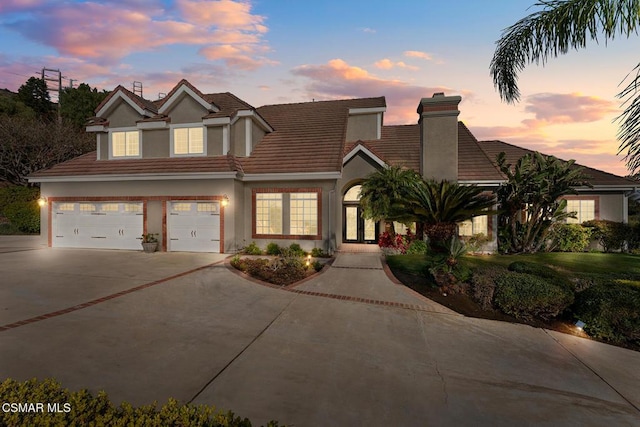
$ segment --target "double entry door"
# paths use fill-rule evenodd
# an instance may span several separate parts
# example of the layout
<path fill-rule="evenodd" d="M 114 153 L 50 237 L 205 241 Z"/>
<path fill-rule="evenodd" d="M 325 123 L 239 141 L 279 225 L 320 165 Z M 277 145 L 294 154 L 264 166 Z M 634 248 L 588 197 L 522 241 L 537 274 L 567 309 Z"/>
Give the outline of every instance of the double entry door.
<path fill-rule="evenodd" d="M 343 242 L 348 243 L 377 243 L 378 225 L 375 221 L 362 218 L 362 208 L 358 205 L 343 205 Z"/>

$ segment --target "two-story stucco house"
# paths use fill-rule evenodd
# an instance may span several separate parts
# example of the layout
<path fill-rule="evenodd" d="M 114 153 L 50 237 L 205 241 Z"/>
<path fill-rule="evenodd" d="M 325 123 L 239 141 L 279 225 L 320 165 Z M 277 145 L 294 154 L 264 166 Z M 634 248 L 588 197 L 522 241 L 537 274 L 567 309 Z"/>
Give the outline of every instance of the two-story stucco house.
<path fill-rule="evenodd" d="M 285 246 L 295 241 L 307 249 L 314 247 L 332 250 L 344 243 L 376 243 L 379 225 L 361 218 L 358 200 L 359 185 L 368 174 L 387 165 L 399 165 L 419 171 L 422 176 L 496 188 L 504 178 L 495 166 L 495 155 L 503 150 L 512 162 L 528 151 L 499 141 L 478 142 L 464 124 L 458 121 L 460 97 L 439 94 L 418 100 L 417 124 L 384 126 L 385 97 L 271 105 L 255 108 L 230 93 L 204 94 L 184 79 L 164 98 L 152 103 L 119 86 L 100 104 L 86 130 L 96 134 L 96 150 L 32 175 L 29 181 L 39 183 L 46 203 L 41 212 L 43 239 L 52 247 L 139 249 L 142 233 L 158 233 L 162 251 L 234 252 L 253 241 L 263 247 L 270 241 Z M 626 222 L 628 196 L 637 190 L 636 182 L 587 167 L 593 188 L 580 189 L 580 195 L 570 198 L 569 209 L 578 212 L 578 221 L 599 218 Z M 496 218 L 479 217 L 461 227 L 461 234 L 485 233 L 495 241 Z"/>

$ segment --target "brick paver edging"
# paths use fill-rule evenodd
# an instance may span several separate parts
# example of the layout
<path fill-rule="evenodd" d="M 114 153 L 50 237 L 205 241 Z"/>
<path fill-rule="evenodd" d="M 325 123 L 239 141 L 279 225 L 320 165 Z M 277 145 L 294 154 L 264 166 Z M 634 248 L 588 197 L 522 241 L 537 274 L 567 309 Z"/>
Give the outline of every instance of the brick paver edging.
<path fill-rule="evenodd" d="M 0 326 L 0 332 L 12 329 L 29 324 L 41 321 L 76 311 L 113 299 L 135 292 L 155 286 L 163 283 L 213 266 L 223 262 L 223 260 L 203 266 L 167 277 L 131 288 L 74 306 L 64 309 L 30 318 L 9 324 L 7 324 Z"/>
<path fill-rule="evenodd" d="M 392 307 L 427 312 L 434 312 L 440 314 L 451 314 L 461 316 L 457 313 L 442 313 L 421 305 L 403 303 L 371 299 L 312 291 L 296 289 L 296 287 L 307 281 L 316 277 L 316 275 L 311 276 L 291 285 L 283 287 L 259 280 L 231 266 L 230 261 L 232 257 L 225 258 L 225 265 L 230 271 L 246 280 L 259 285 L 278 290 L 304 295 L 328 298 L 333 299 L 354 302 Z M 383 262 L 383 270 L 386 268 L 385 272 L 392 277 L 394 283 L 401 286 L 409 292 L 413 296 L 426 301 L 433 303 L 432 301 L 402 284 L 392 275 L 385 262 Z M 328 270 L 329 263 L 318 273 L 320 274 Z"/>

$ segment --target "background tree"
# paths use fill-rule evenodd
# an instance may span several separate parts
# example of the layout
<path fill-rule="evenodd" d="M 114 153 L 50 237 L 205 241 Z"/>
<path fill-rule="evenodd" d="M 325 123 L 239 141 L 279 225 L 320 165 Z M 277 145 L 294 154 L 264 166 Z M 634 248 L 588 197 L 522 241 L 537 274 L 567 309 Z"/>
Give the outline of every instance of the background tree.
<path fill-rule="evenodd" d="M 507 182 L 501 185 L 497 192 L 499 216 L 499 250 L 505 253 L 534 253 L 544 249 L 553 225 L 575 216 L 575 212 L 566 212 L 567 201 L 560 197 L 576 193 L 575 186 L 591 186 L 585 179 L 582 168 L 575 167 L 573 160 L 565 162 L 551 156 L 544 156 L 537 152 L 524 155 L 513 165 L 507 163 L 505 153 L 500 153 L 497 157 L 497 163 L 500 170 L 507 178 Z"/>
<path fill-rule="evenodd" d="M 531 62 L 545 64 L 549 58 L 565 54 L 571 49 L 577 50 L 585 47 L 588 40 L 598 41 L 599 35 L 606 41 L 611 40 L 620 35 L 627 37 L 635 35 L 640 27 L 640 0 L 550 0 L 538 2 L 534 6 L 544 8 L 531 14 L 504 30 L 499 40 L 490 67 L 494 84 L 503 100 L 512 103 L 520 100 L 520 91 L 517 84 L 518 74 Z M 640 171 L 640 69 L 640 62 L 630 74 L 633 78 L 626 88 L 616 95 L 623 100 L 624 112 L 618 118 L 621 123 L 618 135 L 620 143 L 619 153 L 627 151 L 625 158 L 628 169 L 632 171 Z"/>
<path fill-rule="evenodd" d="M 64 120 L 73 124 L 78 127 L 83 127 L 87 119 L 95 115 L 95 109 L 109 93 L 105 91 L 99 91 L 95 88 L 92 89 L 88 84 L 82 83 L 76 88 L 64 88 L 60 94 L 60 103 L 61 115 Z"/>
<path fill-rule="evenodd" d="M 23 102 L 19 100 L 16 94 L 7 90 L 0 90 L 0 115 L 15 116 L 21 116 L 26 117 L 35 118 L 36 116 L 35 112 L 30 108 L 26 106 Z"/>
<path fill-rule="evenodd" d="M 34 172 L 54 165 L 95 149 L 95 137 L 81 129 L 69 124 L 61 124 L 56 121 L 47 122 L 37 119 L 18 116 L 11 117 L 4 115 L 0 115 L 0 180 L 17 185 L 28 185 L 27 176 Z"/>
<path fill-rule="evenodd" d="M 18 89 L 17 98 L 28 107 L 32 109 L 38 117 L 47 120 L 53 119 L 53 105 L 50 99 L 46 83 L 43 79 L 31 77 Z"/>

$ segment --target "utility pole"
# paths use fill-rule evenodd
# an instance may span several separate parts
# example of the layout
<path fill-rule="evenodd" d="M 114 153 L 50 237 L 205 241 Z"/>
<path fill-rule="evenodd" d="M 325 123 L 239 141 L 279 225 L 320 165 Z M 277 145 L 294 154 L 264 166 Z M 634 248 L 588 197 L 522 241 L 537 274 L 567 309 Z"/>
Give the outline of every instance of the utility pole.
<path fill-rule="evenodd" d="M 143 87 L 142 82 L 136 81 L 134 81 L 133 84 L 133 93 L 141 97 L 142 99 L 143 95 Z"/>
<path fill-rule="evenodd" d="M 60 96 L 62 89 L 62 75 L 60 69 L 53 69 L 43 68 L 41 74 L 44 81 L 47 86 L 47 90 L 53 92 L 57 92 L 58 116 L 58 120 L 60 123 L 62 122 L 60 105 Z M 49 86 L 49 82 L 53 82 L 53 86 Z"/>
<path fill-rule="evenodd" d="M 70 80 L 69 87 L 71 89 L 73 88 L 73 84 L 76 80 L 77 82 L 77 79 L 68 79 Z"/>

